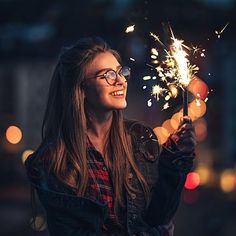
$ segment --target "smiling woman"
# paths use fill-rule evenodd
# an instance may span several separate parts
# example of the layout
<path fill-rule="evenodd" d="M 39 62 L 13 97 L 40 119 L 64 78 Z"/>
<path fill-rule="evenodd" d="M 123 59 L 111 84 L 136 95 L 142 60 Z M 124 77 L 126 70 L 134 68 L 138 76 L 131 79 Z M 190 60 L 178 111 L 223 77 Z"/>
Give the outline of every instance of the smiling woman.
<path fill-rule="evenodd" d="M 127 106 L 126 97 L 127 85 L 127 81 L 130 75 L 130 69 L 127 67 L 122 67 L 118 61 L 119 57 L 114 53 L 108 51 L 103 53 L 98 54 L 93 60 L 87 67 L 86 74 L 86 78 L 89 78 L 91 80 L 85 79 L 85 91 L 87 104 L 87 108 L 90 106 L 94 107 L 97 109 L 102 108 L 111 112 L 113 108 L 114 109 L 123 109 Z"/>
<path fill-rule="evenodd" d="M 51 236 L 108 235 L 138 235 L 155 236 L 173 235 L 173 228 L 172 219 L 178 206 L 181 192 L 187 175 L 192 166 L 195 139 L 190 119 L 186 116 L 177 130 L 164 145 L 160 146 L 153 130 L 149 127 L 137 121 L 124 120 L 122 110 L 127 107 L 126 97 L 127 87 L 130 76 L 130 68 L 122 65 L 119 54 L 111 48 L 101 38 L 86 38 L 80 40 L 74 45 L 63 50 L 60 56 L 51 81 L 47 106 L 44 118 L 42 130 L 43 135 L 41 144 L 35 153 L 29 156 L 25 163 L 28 175 L 33 189 L 35 189 L 47 213 L 47 224 Z"/>

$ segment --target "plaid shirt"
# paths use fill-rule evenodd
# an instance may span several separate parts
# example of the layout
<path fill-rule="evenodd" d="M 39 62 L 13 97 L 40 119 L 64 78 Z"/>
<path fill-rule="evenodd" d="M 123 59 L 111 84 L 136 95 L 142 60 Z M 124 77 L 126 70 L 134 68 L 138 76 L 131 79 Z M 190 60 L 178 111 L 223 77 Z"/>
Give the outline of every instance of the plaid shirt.
<path fill-rule="evenodd" d="M 88 187 L 86 193 L 86 197 L 87 197 L 96 201 L 100 201 L 104 203 L 108 204 L 108 217 L 102 227 L 102 232 L 106 234 L 111 235 L 110 233 L 115 232 L 123 232 L 123 236 L 125 231 L 122 231 L 122 226 L 117 223 L 115 214 L 114 213 L 114 195 L 112 182 L 111 177 L 102 156 L 96 149 L 89 139 L 87 139 L 87 147 L 90 152 L 90 155 L 88 155 L 88 174 L 89 172 L 88 181 Z M 170 236 L 169 231 L 164 227 L 159 226 L 160 236 Z"/>
<path fill-rule="evenodd" d="M 111 177 L 103 159 L 102 155 L 97 151 L 89 139 L 87 139 L 87 147 L 90 153 L 87 160 L 88 162 L 88 187 L 86 193 L 86 197 L 87 197 L 96 201 L 99 201 L 108 205 L 108 217 L 103 226 L 102 227 L 102 232 L 110 233 L 115 231 L 119 231 L 122 229 L 121 225 L 117 223 L 116 217 L 114 213 L 114 197 L 113 199 L 114 194 L 113 189 Z"/>

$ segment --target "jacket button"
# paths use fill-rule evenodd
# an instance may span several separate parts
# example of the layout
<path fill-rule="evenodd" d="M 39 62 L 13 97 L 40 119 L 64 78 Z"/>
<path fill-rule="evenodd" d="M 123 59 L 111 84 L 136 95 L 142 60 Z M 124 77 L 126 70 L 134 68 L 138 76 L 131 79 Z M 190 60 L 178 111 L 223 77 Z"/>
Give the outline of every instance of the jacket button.
<path fill-rule="evenodd" d="M 131 194 L 131 198 L 134 199 L 136 198 L 136 194 L 132 193 L 134 194 Z"/>
<path fill-rule="evenodd" d="M 128 224 L 132 224 L 133 223 L 132 220 L 128 220 Z"/>
<path fill-rule="evenodd" d="M 132 217 L 133 221 L 134 220 L 137 218 L 137 214 L 133 214 Z"/>

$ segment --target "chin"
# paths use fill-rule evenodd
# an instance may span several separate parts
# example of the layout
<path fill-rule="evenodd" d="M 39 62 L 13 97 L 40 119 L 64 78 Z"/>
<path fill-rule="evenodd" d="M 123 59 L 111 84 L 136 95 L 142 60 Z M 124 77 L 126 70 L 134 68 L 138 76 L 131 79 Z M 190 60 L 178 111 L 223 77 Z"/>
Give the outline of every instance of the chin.
<path fill-rule="evenodd" d="M 127 107 L 127 103 L 125 102 L 121 103 L 123 104 L 116 104 L 118 105 L 113 104 L 112 109 L 115 110 L 122 110 L 126 108 Z"/>

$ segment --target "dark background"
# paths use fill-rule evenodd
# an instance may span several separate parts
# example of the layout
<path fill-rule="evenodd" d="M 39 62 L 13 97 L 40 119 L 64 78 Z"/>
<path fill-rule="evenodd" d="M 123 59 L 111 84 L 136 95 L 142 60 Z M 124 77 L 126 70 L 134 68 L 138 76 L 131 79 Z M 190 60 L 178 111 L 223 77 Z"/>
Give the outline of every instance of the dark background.
<path fill-rule="evenodd" d="M 37 221 L 38 226 L 43 226 L 36 229 L 29 224 L 31 217 L 29 184 L 26 177 L 21 154 L 27 149 L 35 150 L 40 143 L 41 125 L 51 75 L 61 47 L 69 45 L 84 36 L 97 35 L 102 37 L 121 53 L 124 62 L 132 68 L 133 74 L 129 87 L 128 102 L 128 108 L 124 111 L 127 117 L 145 121 L 153 127 L 160 126 L 164 121 L 172 116 L 181 106 L 181 100 L 177 98 L 172 107 L 165 111 L 161 111 L 163 103 L 154 101 L 151 107 L 147 107 L 147 101 L 150 97 L 150 91 L 141 89 L 145 82 L 141 78 L 151 72 L 145 64 L 151 60 L 149 50 L 155 42 L 148 36 L 151 30 L 165 39 L 163 23 L 169 22 L 178 38 L 185 40 L 186 44 L 199 45 L 206 50 L 206 57 L 197 60 L 200 70 L 199 75 L 213 91 L 209 95 L 209 99 L 207 103 L 207 111 L 203 119 L 207 125 L 207 137 L 197 144 L 197 159 L 194 166 L 196 170 L 201 166 L 205 166 L 210 176 L 207 182 L 194 190 L 184 190 L 182 201 L 174 220 L 176 236 L 229 236 L 236 235 L 236 97 L 236 33 L 235 29 L 236 17 L 236 2 L 232 0 L 193 0 L 189 1 L 179 0 L 150 1 L 136 0 L 90 0 L 85 1 L 75 0 L 68 1 L 18 0 L 0 0 L 0 235 L 13 236 L 48 235 L 44 221 L 44 216 Z M 21 130 L 24 136 L 19 143 L 14 145 L 7 141 L 5 135 L 6 129 L 11 125 L 17 125 Z M 228 191 L 223 190 L 220 185 L 223 173 L 232 173 L 234 180 L 234 187 Z M 219 39 L 214 31 L 223 28 L 229 22 L 228 26 Z M 135 23 L 135 32 L 127 34 L 125 32 L 126 27 Z M 39 215 L 44 215 L 39 205 Z M 137 61 L 128 60 L 133 56 Z"/>

